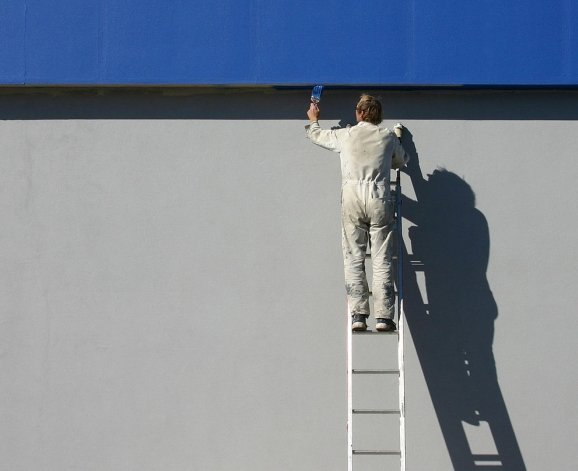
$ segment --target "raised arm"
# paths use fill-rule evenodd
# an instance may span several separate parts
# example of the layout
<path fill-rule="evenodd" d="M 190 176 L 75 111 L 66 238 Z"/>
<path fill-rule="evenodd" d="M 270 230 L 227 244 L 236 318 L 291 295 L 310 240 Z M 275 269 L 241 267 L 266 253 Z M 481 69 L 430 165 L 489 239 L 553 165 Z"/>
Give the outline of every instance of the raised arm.
<path fill-rule="evenodd" d="M 403 167 L 407 164 L 410 159 L 409 155 L 407 153 L 403 147 L 399 139 L 394 139 L 395 143 L 394 151 L 392 159 L 392 169 L 398 169 Z"/>
<path fill-rule="evenodd" d="M 318 122 L 320 111 L 318 105 L 315 103 L 311 103 L 307 113 L 310 123 L 305 126 L 306 132 L 306 136 L 315 144 L 326 149 L 337 152 L 341 151 L 340 137 L 336 130 L 326 130 L 322 129 Z"/>

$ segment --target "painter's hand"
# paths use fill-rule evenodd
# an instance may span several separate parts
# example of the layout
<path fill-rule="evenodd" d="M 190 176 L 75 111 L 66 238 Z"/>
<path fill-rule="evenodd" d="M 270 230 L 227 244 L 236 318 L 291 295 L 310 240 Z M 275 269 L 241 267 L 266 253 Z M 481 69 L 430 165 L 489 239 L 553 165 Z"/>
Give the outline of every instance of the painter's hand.
<path fill-rule="evenodd" d="M 318 121 L 320 113 L 320 112 L 319 108 L 317 104 L 312 102 L 307 112 L 307 115 L 310 121 L 310 122 L 314 122 Z"/>

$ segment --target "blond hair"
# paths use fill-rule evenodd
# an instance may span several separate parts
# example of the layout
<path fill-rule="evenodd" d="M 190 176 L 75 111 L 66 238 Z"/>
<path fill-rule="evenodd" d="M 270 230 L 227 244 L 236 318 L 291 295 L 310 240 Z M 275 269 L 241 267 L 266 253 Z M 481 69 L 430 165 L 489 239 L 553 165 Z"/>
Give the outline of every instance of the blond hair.
<path fill-rule="evenodd" d="M 356 107 L 357 110 L 365 112 L 364 120 L 376 125 L 382 122 L 382 107 L 380 101 L 374 97 L 370 95 L 366 94 L 362 94 Z"/>

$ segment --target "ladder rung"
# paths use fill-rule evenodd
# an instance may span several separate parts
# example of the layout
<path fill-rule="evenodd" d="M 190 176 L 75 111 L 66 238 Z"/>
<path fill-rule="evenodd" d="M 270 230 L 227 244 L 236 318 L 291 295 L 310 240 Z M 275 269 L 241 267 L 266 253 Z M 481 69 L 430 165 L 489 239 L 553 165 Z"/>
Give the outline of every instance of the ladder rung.
<path fill-rule="evenodd" d="M 399 374 L 399 370 L 397 369 L 353 369 L 352 372 L 354 374 Z"/>
<path fill-rule="evenodd" d="M 370 253 L 366 253 L 365 256 L 366 259 L 370 259 L 371 258 L 371 254 Z M 390 258 L 393 260 L 397 260 L 397 255 L 394 255 Z"/>
<path fill-rule="evenodd" d="M 397 335 L 398 331 L 397 330 L 393 331 L 379 331 L 367 330 L 365 331 L 353 331 L 352 334 L 355 335 Z"/>
<path fill-rule="evenodd" d="M 398 450 L 352 450 L 353 454 L 362 455 L 401 455 L 401 452 Z"/>
<path fill-rule="evenodd" d="M 357 414 L 398 414 L 400 413 L 399 409 L 354 409 L 353 408 L 352 413 Z"/>

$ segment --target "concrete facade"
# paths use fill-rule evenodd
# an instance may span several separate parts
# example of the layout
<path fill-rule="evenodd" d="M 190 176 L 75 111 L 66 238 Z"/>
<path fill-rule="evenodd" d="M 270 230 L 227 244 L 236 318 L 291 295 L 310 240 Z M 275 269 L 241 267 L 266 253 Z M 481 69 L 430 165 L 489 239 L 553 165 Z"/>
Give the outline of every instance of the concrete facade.
<path fill-rule="evenodd" d="M 339 165 L 337 155 L 312 146 L 303 135 L 309 90 L 213 89 L 30 91 L 15 89 L 0 95 L 0 258 L 0 371 L 0 471 L 306 470 L 346 469 L 346 325 L 339 223 Z M 408 470 L 471 470 L 471 455 L 499 455 L 505 470 L 570 469 L 578 457 L 574 443 L 578 378 L 572 364 L 578 345 L 574 337 L 578 256 L 574 248 L 578 131 L 578 91 L 403 91 L 371 90 L 384 100 L 386 126 L 402 120 L 409 130 L 403 141 L 414 160 L 403 177 L 406 249 L 406 311 L 409 332 L 406 353 Z M 354 121 L 354 103 L 361 90 L 327 90 L 322 102 L 322 126 Z M 378 461 L 362 465 L 378 470 Z"/>

